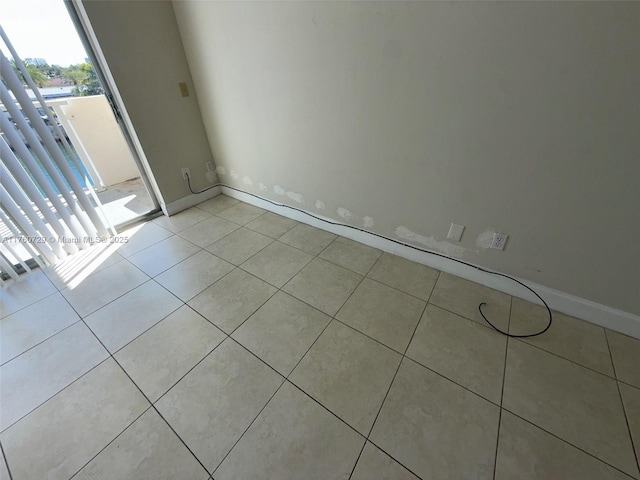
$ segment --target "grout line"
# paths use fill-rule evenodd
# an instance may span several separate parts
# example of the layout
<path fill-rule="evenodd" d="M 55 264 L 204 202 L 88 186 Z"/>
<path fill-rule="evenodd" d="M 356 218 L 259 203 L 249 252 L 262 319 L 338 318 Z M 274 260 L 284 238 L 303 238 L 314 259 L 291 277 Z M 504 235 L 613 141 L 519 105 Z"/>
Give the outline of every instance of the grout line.
<path fill-rule="evenodd" d="M 628 477 L 632 479 L 635 477 L 623 471 L 614 465 L 600 458 L 579 446 L 576 445 L 568 441 L 548 430 L 536 424 L 524 417 L 512 411 L 507 408 L 502 407 L 502 410 L 508 412 L 519 419 L 527 423 L 535 428 L 540 430 L 562 442 L 576 449 L 602 463 L 614 469 Z"/>
<path fill-rule="evenodd" d="M 220 281 L 225 277 L 230 274 L 237 269 L 253 277 L 259 281 L 263 282 L 277 290 L 272 294 L 251 312 L 244 320 L 229 333 L 225 331 L 219 326 L 214 323 L 188 303 L 185 302 L 184 304 L 193 310 L 197 314 L 206 320 L 219 330 L 229 337 L 239 328 L 275 295 L 280 289 L 266 282 L 252 274 L 243 270 L 236 267 L 221 278 L 217 281 L 195 296 L 190 299 L 189 302 Z"/>
<path fill-rule="evenodd" d="M 499 333 L 484 321 L 481 322 L 465 316 L 446 307 L 444 307 L 434 303 L 430 303 L 430 305 L 434 306 L 440 309 L 457 316 L 466 320 L 472 322 L 477 325 L 484 327 L 494 332 Z"/>
<path fill-rule="evenodd" d="M 504 393 L 506 374 L 508 355 L 510 336 L 506 337 L 503 370 L 501 389 L 499 409 L 499 415 L 496 436 L 496 446 L 493 471 L 493 479 L 495 480 L 497 469 L 497 464 L 500 441 L 500 433 L 502 417 Z M 511 317 L 513 309 L 513 297 L 510 297 L 510 301 L 508 322 L 506 331 L 509 332 L 510 328 Z"/>
<path fill-rule="evenodd" d="M 354 463 L 350 473 L 348 479 L 351 480 L 352 477 L 357 467 L 363 452 L 366 447 L 368 441 L 365 437 L 365 441 L 362 446 Z"/>
<path fill-rule="evenodd" d="M 618 391 L 627 428 L 631 445 L 632 451 L 636 460 L 636 465 L 640 471 L 640 459 L 638 455 L 634 440 L 633 435 L 631 431 L 631 426 L 629 421 L 629 417 L 627 412 L 627 408 L 624 401 L 624 398 L 620 389 L 620 385 L 617 381 L 616 384 Z"/>
<path fill-rule="evenodd" d="M 9 474 L 9 480 L 13 480 L 13 476 L 11 472 L 4 448 L 2 445 L 2 443 L 0 443 L 0 452 L 4 460 L 5 465 Z"/>
<path fill-rule="evenodd" d="M 604 333 L 608 351 L 612 366 L 613 372 L 614 372 L 614 376 L 617 380 L 618 375 L 616 370 L 616 366 L 614 361 L 613 354 L 610 344 L 607 332 L 607 329 L 603 329 L 606 331 Z"/>
<path fill-rule="evenodd" d="M 349 477 L 351 479 L 366 445 L 369 440 L 386 401 L 405 358 L 409 347 L 411 344 L 424 315 L 429 299 L 430 299 L 440 274 L 438 271 L 438 276 L 432 287 L 428 297 L 428 300 L 424 302 L 424 305 L 413 330 L 413 332 L 404 350 L 401 354 L 401 357 L 395 372 L 379 407 L 376 415 L 367 434 L 365 443 L 360 452 Z M 368 275 L 383 255 L 382 254 L 366 274 Z M 402 465 L 401 463 L 396 460 L 393 456 L 389 455 L 390 458 Z"/>
<path fill-rule="evenodd" d="M 19 418 L 9 425 L 3 428 L 0 433 L 3 433 L 24 419 L 29 415 L 34 412 L 45 404 L 50 400 L 65 390 L 85 376 L 110 358 L 108 355 L 107 357 L 88 370 L 83 374 L 71 382 L 60 390 L 49 397 L 41 403 Z"/>
<path fill-rule="evenodd" d="M 61 294 L 61 290 L 58 289 L 43 271 L 42 272 L 43 274 L 56 290 L 56 291 L 51 293 L 28 304 L 8 314 L 3 314 L 0 316 L 0 320 L 4 320 L 6 318 L 24 310 L 29 307 L 56 294 L 57 292 Z M 26 274 L 28 275 L 36 271 L 35 267 L 32 271 Z M 6 287 L 2 285 L 0 291 L 4 291 Z"/>
<path fill-rule="evenodd" d="M 279 290 L 283 288 L 299 273 L 314 260 L 315 257 L 308 253 L 290 246 L 281 242 L 275 240 L 261 250 L 240 264 L 237 268 L 238 268 L 258 278 L 264 282 L 278 289 Z M 261 253 L 266 249 L 271 246 L 276 242 L 282 245 L 296 250 L 312 257 L 311 259 L 302 266 L 281 286 L 277 286 L 262 278 L 261 278 L 249 271 L 242 267 L 247 263 L 247 262 L 255 257 Z"/>
<path fill-rule="evenodd" d="M 390 383 L 381 402 L 377 412 L 366 436 L 366 440 L 369 441 L 375 426 L 394 383 L 403 362 L 406 357 L 406 353 L 413 340 L 426 309 L 427 303 L 425 302 L 417 322 L 413 330 L 413 332 L 402 354 Z M 349 477 L 351 479 L 366 445 L 366 441 L 360 452 Z M 394 460 L 396 458 L 389 456 Z M 431 292 L 429 296 L 430 298 Z"/>
<path fill-rule="evenodd" d="M 35 344 L 1 364 L 0 367 L 6 366 L 11 362 L 17 359 L 28 352 L 58 335 L 76 324 L 82 320 L 79 316 L 78 319 L 72 323 L 66 326 L 60 330 L 53 333 L 51 335 Z"/>
<path fill-rule="evenodd" d="M 75 477 L 88 465 L 130 428 L 146 413 L 153 407 L 149 405 L 136 417 L 119 433 L 102 448 L 85 463 L 68 478 L 71 480 Z"/>
<path fill-rule="evenodd" d="M 185 305 L 183 301 L 174 294 L 153 279 L 149 279 L 165 290 L 179 301 L 182 303 L 179 306 L 162 317 L 158 320 L 152 325 L 147 328 L 113 352 L 105 346 L 107 350 L 112 356 L 119 352 L 156 326 L 158 325 Z M 81 320 L 90 328 L 84 319 Z M 141 286 L 149 282 L 148 281 L 143 284 L 139 286 Z M 96 333 L 93 334 L 98 337 Z"/>
<path fill-rule="evenodd" d="M 204 248 L 208 252 L 219 257 L 220 258 L 228 262 L 234 264 L 238 269 L 243 264 L 249 260 L 257 255 L 271 245 L 277 240 L 267 236 L 263 235 L 270 240 L 270 242 L 243 260 L 238 264 L 233 263 L 214 253 L 208 250 L 208 248 L 216 244 L 221 241 L 226 237 L 216 241 Z M 249 229 L 247 229 L 255 233 L 259 233 L 260 232 L 255 232 Z M 236 232 L 241 229 L 238 229 L 231 233 Z"/>
<path fill-rule="evenodd" d="M 402 352 L 384 343 L 380 340 L 375 338 L 353 326 L 339 319 L 334 317 L 333 320 L 350 329 L 364 336 L 382 346 L 403 357 L 406 356 Z M 416 322 L 416 326 L 414 329 L 418 326 L 421 317 L 418 317 L 418 321 Z M 410 344 L 413 335 L 409 338 L 409 342 L 407 345 L 407 349 Z"/>
<path fill-rule="evenodd" d="M 616 380 L 615 373 L 615 368 L 614 371 L 614 376 L 602 372 L 583 364 L 552 351 L 544 348 L 532 342 L 532 341 L 520 338 L 507 337 L 535 348 L 539 350 L 555 356 L 562 359 L 611 379 Z M 464 319 L 472 322 L 477 325 L 487 328 L 491 331 L 500 334 L 485 323 L 470 319 L 458 313 L 436 304 L 430 303 L 430 305 L 434 306 Z M 508 321 L 510 325 L 510 317 Z"/>
<path fill-rule="evenodd" d="M 111 358 L 121 370 L 127 377 L 149 404 L 150 406 L 127 427 L 125 429 L 132 425 L 143 414 L 151 408 L 153 408 L 156 412 L 165 422 L 187 449 L 208 473 L 208 471 L 200 461 L 195 455 L 183 439 L 177 433 L 174 429 L 161 414 L 155 406 L 155 405 L 148 397 L 137 383 L 133 379 L 129 374 L 122 366 L 118 361 L 113 354 L 111 354 L 94 332 L 90 328 L 87 324 L 87 328 L 89 328 L 94 335 L 107 351 L 109 353 L 109 357 L 105 361 Z M 99 453 L 101 452 L 110 444 L 121 434 L 125 431 L 124 430 L 104 447 Z M 218 345 L 222 344 L 222 342 L 212 349 L 212 353 Z M 201 361 L 208 356 L 211 352 L 205 356 Z M 172 386 L 165 394 L 174 387 Z"/>
<path fill-rule="evenodd" d="M 640 471 L 640 458 L 638 455 L 634 440 L 628 415 L 627 410 L 622 393 L 620 387 L 620 382 L 616 380 L 616 385 L 618 392 L 619 397 L 625 419 L 633 453 L 635 457 L 638 468 Z M 613 355 L 607 334 L 605 330 L 605 338 L 614 372 L 617 378 L 617 373 L 615 369 L 615 364 L 613 360 Z M 640 442 L 640 438 L 636 441 Z"/>
<path fill-rule="evenodd" d="M 275 396 L 286 382 L 286 379 L 278 373 L 279 376 L 283 379 L 279 386 L 269 398 L 263 407 L 261 408 L 253 419 L 244 430 L 233 445 L 214 469 L 210 472 L 211 476 L 217 471 L 238 444 L 242 439 L 247 432 L 256 421 L 261 414 L 267 407 Z"/>
<path fill-rule="evenodd" d="M 316 338 L 301 357 L 295 365 L 284 378 L 285 379 L 252 421 L 243 432 L 212 473 L 213 474 L 222 464 L 228 456 L 242 439 L 246 433 L 255 422 L 258 417 L 271 401 L 284 384 L 288 382 L 289 383 L 302 392 L 327 411 L 332 415 L 339 419 L 339 420 L 362 436 L 362 434 L 356 430 L 339 417 L 288 379 L 316 343 L 329 326 L 335 319 L 329 316 L 331 319 L 318 335 Z M 260 361 L 279 375 L 283 376 L 265 361 L 246 347 L 229 335 L 229 338 Z M 297 298 L 280 289 L 273 295 L 279 292 L 289 295 L 293 298 L 297 299 Z M 346 303 L 357 287 L 356 286 L 345 302 Z M 309 306 L 326 315 L 327 314 L 310 305 Z M 366 438 L 364 443 L 366 445 Z"/>
<path fill-rule="evenodd" d="M 423 480 L 422 479 L 419 475 L 406 465 L 394 457 L 392 455 L 379 445 L 377 444 L 373 441 L 369 439 L 370 440 L 366 440 L 373 445 L 401 466 L 408 471 L 413 475 L 419 480 Z"/>
<path fill-rule="evenodd" d="M 212 354 L 228 339 L 231 337 L 221 330 L 225 338 L 217 344 L 208 352 L 202 358 L 185 373 L 163 393 L 153 402 L 150 402 L 154 405 L 157 404 L 160 400 L 188 375 L 201 363 L 208 357 Z"/>
<path fill-rule="evenodd" d="M 130 260 L 132 257 L 147 250 L 147 249 L 137 253 L 125 259 L 134 266 L 153 279 L 158 276 L 176 266 L 192 257 L 198 253 L 199 253 L 199 250 L 189 255 L 175 263 L 152 275 L 142 270 L 140 267 Z M 202 248 L 177 235 L 173 235 L 188 243 L 189 243 L 202 251 Z M 153 245 L 147 248 L 149 249 L 156 246 L 160 243 Z M 171 237 L 164 240 L 168 240 L 174 237 Z"/>
<path fill-rule="evenodd" d="M 563 356 L 559 354 L 545 349 L 522 339 L 518 338 L 509 338 L 511 339 L 542 352 L 548 354 L 577 366 L 604 377 L 610 380 L 616 381 L 617 379 L 613 376 L 611 376 L 602 372 Z"/>
<path fill-rule="evenodd" d="M 465 386 L 451 379 L 434 369 L 415 360 L 408 356 L 404 356 L 405 359 L 414 363 L 426 369 L 440 377 L 448 381 L 489 403 L 496 407 L 500 408 L 500 405 Z"/>
<path fill-rule="evenodd" d="M 83 319 L 95 313 L 110 304 L 121 298 L 151 280 L 153 279 L 126 259 L 124 259 L 114 264 L 99 271 L 101 272 L 118 264 L 125 261 L 138 270 L 148 279 L 142 281 L 141 283 L 134 286 L 120 295 L 101 306 L 89 312 L 83 316 L 76 309 L 62 293 L 63 296 L 78 315 Z"/>

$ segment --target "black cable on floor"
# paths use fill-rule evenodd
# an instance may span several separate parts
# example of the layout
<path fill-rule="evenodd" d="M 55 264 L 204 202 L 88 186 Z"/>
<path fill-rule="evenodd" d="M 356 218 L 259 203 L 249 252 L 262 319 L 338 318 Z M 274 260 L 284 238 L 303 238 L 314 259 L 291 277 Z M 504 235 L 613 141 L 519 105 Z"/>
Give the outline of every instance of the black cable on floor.
<path fill-rule="evenodd" d="M 542 297 L 538 293 L 528 286 L 520 281 L 508 275 L 483 268 L 461 260 L 453 258 L 443 254 L 431 251 L 412 245 L 354 226 L 336 222 L 316 216 L 304 210 L 288 205 L 279 203 L 222 183 L 217 183 L 199 191 L 193 191 L 190 181 L 190 175 L 186 174 L 189 189 L 192 194 L 199 194 L 220 186 L 228 188 L 280 207 L 284 207 L 304 214 L 317 220 L 336 226 L 346 227 L 361 232 L 366 233 L 411 249 L 450 260 L 473 268 L 482 272 L 503 277 L 513 281 L 524 287 L 536 296 L 546 308 L 548 315 L 548 323 L 541 331 L 531 334 L 519 335 L 511 334 L 500 329 L 493 324 L 483 313 L 482 308 L 487 302 L 480 303 L 478 309 L 483 319 L 496 331 L 506 336 L 514 338 L 526 338 L 538 336 L 544 333 L 550 328 L 553 321 L 553 315 L 551 309 Z"/>

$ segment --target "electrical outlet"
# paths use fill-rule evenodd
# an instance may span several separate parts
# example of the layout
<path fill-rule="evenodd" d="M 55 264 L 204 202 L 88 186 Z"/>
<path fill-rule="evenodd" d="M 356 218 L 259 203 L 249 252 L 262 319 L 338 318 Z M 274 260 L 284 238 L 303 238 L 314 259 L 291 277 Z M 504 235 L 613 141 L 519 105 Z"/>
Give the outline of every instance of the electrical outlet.
<path fill-rule="evenodd" d="M 206 170 L 208 172 L 213 172 L 213 166 L 212 162 L 208 161 L 209 162 L 205 162 Z"/>
<path fill-rule="evenodd" d="M 458 242 L 461 240 L 461 237 L 465 228 L 464 226 L 452 223 L 451 224 L 450 229 L 447 238 L 455 241 Z"/>
<path fill-rule="evenodd" d="M 506 242 L 507 242 L 508 236 L 507 234 L 498 233 L 494 233 L 490 248 L 500 250 L 504 250 Z"/>
<path fill-rule="evenodd" d="M 190 169 L 188 168 L 183 168 L 181 169 L 183 180 L 188 180 L 189 177 L 190 179 Z"/>

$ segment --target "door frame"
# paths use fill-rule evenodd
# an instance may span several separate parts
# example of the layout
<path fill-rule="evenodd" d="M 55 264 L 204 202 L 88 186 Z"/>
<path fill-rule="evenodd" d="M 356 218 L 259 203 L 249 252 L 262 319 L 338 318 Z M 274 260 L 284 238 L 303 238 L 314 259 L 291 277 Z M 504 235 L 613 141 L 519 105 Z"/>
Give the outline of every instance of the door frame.
<path fill-rule="evenodd" d="M 135 219 L 116 226 L 119 231 L 130 225 L 138 223 L 143 220 L 157 216 L 162 211 L 160 204 L 162 196 L 151 170 L 147 159 L 134 127 L 107 63 L 91 25 L 81 0 L 63 0 L 79 37 L 91 61 L 97 76 L 105 92 L 105 96 L 112 109 L 114 116 L 131 151 L 135 163 L 139 171 L 142 180 L 154 205 L 154 210 Z"/>

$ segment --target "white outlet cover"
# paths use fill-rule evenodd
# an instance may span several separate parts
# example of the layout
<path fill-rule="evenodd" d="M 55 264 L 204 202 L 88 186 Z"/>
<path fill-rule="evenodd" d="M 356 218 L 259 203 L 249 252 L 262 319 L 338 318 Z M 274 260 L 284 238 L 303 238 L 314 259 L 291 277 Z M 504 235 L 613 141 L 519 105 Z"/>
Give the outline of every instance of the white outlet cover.
<path fill-rule="evenodd" d="M 450 229 L 447 238 L 455 241 L 458 242 L 460 241 L 465 227 L 462 225 L 451 223 Z"/>
<path fill-rule="evenodd" d="M 494 233 L 490 248 L 500 250 L 504 250 L 508 238 L 508 234 L 496 233 L 498 232 Z"/>

